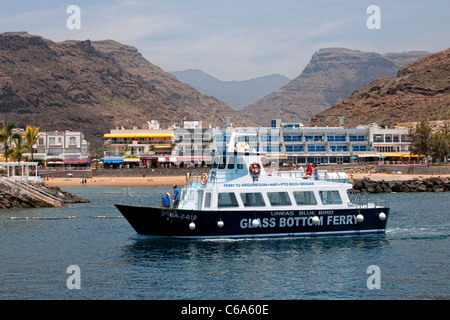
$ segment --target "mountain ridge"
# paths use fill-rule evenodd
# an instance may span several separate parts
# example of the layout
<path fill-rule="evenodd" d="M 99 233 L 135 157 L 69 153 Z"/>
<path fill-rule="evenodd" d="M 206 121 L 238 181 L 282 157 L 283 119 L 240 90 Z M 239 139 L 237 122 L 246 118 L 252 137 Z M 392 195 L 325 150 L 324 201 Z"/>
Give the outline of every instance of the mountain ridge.
<path fill-rule="evenodd" d="M 243 80 L 223 81 L 201 70 L 195 69 L 189 69 L 182 71 L 169 71 L 172 75 L 176 76 L 178 80 L 190 85 L 200 92 L 214 97 L 228 104 L 237 110 L 241 110 L 246 106 L 271 93 L 277 90 L 289 82 L 290 78 L 278 74 L 274 74 L 252 78 L 253 79 Z"/>
<path fill-rule="evenodd" d="M 267 125 L 271 119 L 281 118 L 283 122 L 301 122 L 306 125 L 314 115 L 323 111 L 342 101 L 352 93 L 378 77 L 395 75 L 400 65 L 410 62 L 428 54 L 427 52 L 400 53 L 390 53 L 385 56 L 377 53 L 343 48 L 323 48 L 313 54 L 312 58 L 300 75 L 275 92 L 244 108 L 241 113 L 250 119 L 254 119 L 254 115 L 258 114 L 257 124 Z"/>
<path fill-rule="evenodd" d="M 0 34 L 0 114 L 2 118 L 15 123 L 19 126 L 32 125 L 40 126 L 43 132 L 67 127 L 84 133 L 87 140 L 98 146 L 103 145 L 103 134 L 117 126 L 140 126 L 148 120 L 156 119 L 164 126 L 168 126 L 187 118 L 191 119 L 202 120 L 205 125 L 223 126 L 226 117 L 232 117 L 235 125 L 254 125 L 252 121 L 245 118 L 230 106 L 214 98 L 200 93 L 194 89 L 145 59 L 136 48 L 112 40 L 96 41 L 87 40 L 83 41 L 68 40 L 61 42 L 55 42 L 36 35 L 11 33 L 13 34 Z"/>
<path fill-rule="evenodd" d="M 396 76 L 378 78 L 356 91 L 349 97 L 340 103 L 312 117 L 310 125 L 325 126 L 333 126 L 338 124 L 338 117 L 345 117 L 345 126 L 352 127 L 362 124 L 369 124 L 375 122 L 392 126 L 400 122 L 415 122 L 423 120 L 444 120 L 450 118 L 450 48 L 437 53 L 429 55 L 399 69 Z"/>

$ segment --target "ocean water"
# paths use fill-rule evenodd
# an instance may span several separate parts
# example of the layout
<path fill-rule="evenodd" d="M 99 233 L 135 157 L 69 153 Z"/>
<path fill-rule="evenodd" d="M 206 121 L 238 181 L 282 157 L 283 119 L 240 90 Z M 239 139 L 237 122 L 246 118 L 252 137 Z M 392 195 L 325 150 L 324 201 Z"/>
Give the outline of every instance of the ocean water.
<path fill-rule="evenodd" d="M 268 300 L 353 299 L 357 300 L 450 299 L 450 193 L 416 193 L 372 195 L 373 199 L 386 199 L 390 201 L 391 213 L 386 234 L 380 235 L 310 238 L 251 240 L 194 241 L 161 239 L 138 235 L 114 207 L 115 202 L 139 202 L 143 204 L 158 204 L 162 193 L 168 191 L 165 187 L 126 188 L 81 186 L 65 189 L 82 197 L 90 199 L 91 203 L 58 208 L 17 209 L 0 212 L 0 299 L 11 300 L 57 299 L 182 300 Z M 68 289 L 75 274 L 66 268 L 74 265 L 79 268 L 79 289 Z"/>

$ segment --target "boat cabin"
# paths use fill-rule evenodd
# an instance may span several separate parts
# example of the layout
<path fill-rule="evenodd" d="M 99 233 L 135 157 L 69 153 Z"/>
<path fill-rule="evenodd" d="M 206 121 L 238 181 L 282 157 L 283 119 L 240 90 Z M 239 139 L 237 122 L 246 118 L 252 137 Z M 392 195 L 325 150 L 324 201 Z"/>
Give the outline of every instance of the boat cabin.
<path fill-rule="evenodd" d="M 338 207 L 347 208 L 351 205 L 346 191 L 352 187 L 349 183 L 339 183 L 326 180 L 326 176 L 319 180 L 285 177 L 265 170 L 261 161 L 261 155 L 257 152 L 242 152 L 236 150 L 232 152 L 225 152 L 221 155 L 216 156 L 209 174 L 192 175 L 187 182 L 181 193 L 180 209 L 237 211 L 242 210 L 248 211 L 257 210 L 285 211 L 296 210 L 309 210 L 321 208 L 325 210 Z"/>

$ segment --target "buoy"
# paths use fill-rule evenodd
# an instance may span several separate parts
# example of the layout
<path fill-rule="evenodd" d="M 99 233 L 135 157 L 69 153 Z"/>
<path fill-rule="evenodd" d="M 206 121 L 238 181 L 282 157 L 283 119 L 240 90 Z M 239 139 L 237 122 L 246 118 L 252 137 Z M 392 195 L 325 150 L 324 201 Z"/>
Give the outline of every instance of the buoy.
<path fill-rule="evenodd" d="M 320 218 L 317 216 L 313 216 L 312 221 L 312 222 L 314 225 L 318 225 L 320 221 Z"/>
<path fill-rule="evenodd" d="M 259 227 L 260 223 L 258 219 L 253 219 L 252 222 L 252 227 L 255 228 Z"/>
<path fill-rule="evenodd" d="M 196 227 L 195 223 L 193 222 L 192 221 L 189 225 L 189 228 L 192 230 L 194 230 Z"/>
<path fill-rule="evenodd" d="M 217 223 L 217 225 L 220 229 L 221 228 L 224 226 L 224 222 L 221 220 L 220 219 Z"/>
<path fill-rule="evenodd" d="M 362 214 L 358 214 L 356 217 L 356 219 L 358 223 L 362 223 L 364 219 L 364 216 Z"/>
<path fill-rule="evenodd" d="M 384 221 L 386 218 L 386 214 L 384 212 L 380 212 L 379 216 L 378 216 L 381 221 Z"/>

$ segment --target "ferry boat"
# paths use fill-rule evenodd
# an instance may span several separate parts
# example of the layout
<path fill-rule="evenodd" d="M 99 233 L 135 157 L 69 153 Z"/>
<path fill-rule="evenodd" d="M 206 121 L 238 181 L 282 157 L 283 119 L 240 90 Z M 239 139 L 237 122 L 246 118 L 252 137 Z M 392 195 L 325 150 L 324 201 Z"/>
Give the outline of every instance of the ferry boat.
<path fill-rule="evenodd" d="M 138 234 L 185 239 L 214 239 L 333 236 L 371 234 L 385 234 L 390 209 L 387 203 L 364 202 L 350 201 L 348 193 L 352 186 L 343 176 L 322 174 L 317 180 L 313 177 L 303 178 L 293 177 L 266 170 L 262 162 L 263 154 L 252 149 L 246 144 L 238 141 L 238 135 L 235 131 L 231 137 L 226 151 L 214 157 L 213 164 L 208 173 L 190 176 L 180 194 L 180 202 L 178 208 L 166 208 L 135 205 L 114 204 Z"/>

